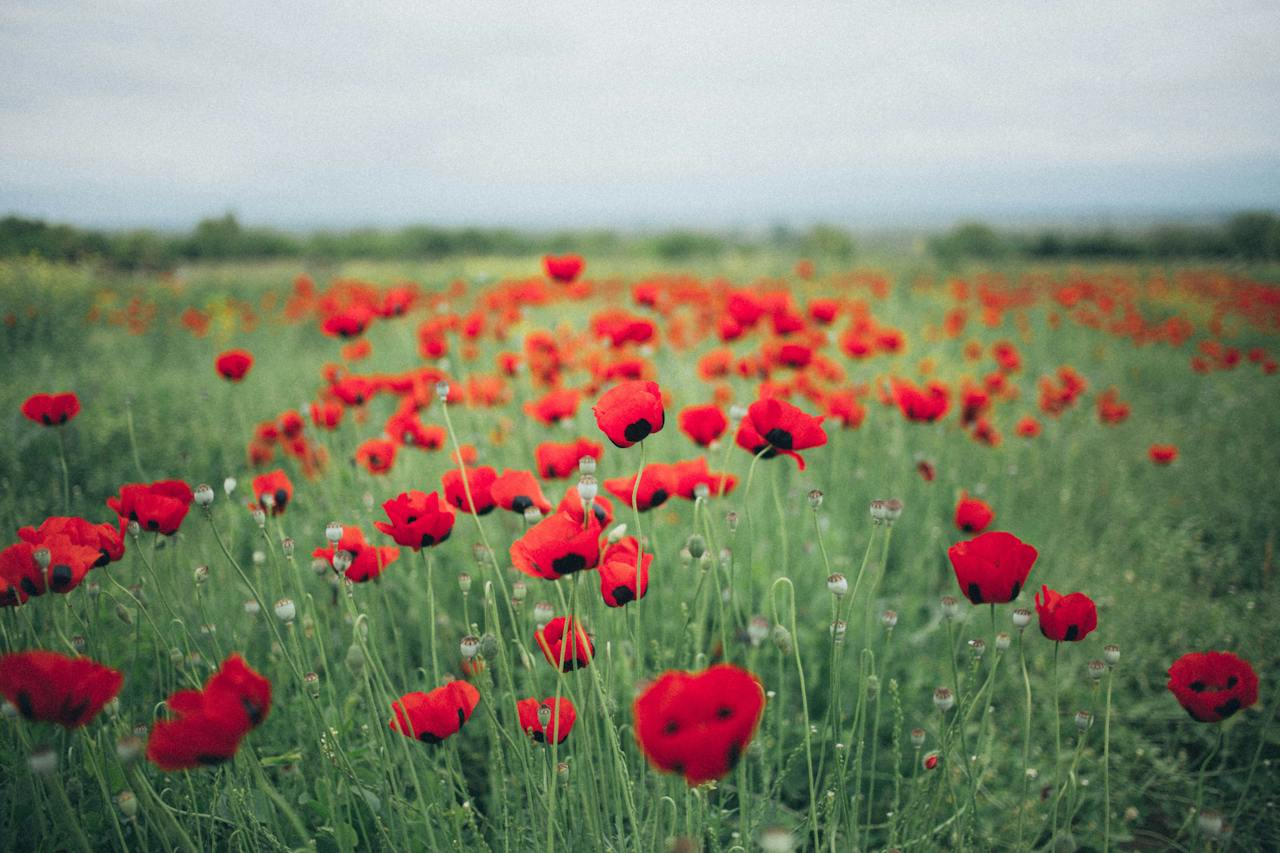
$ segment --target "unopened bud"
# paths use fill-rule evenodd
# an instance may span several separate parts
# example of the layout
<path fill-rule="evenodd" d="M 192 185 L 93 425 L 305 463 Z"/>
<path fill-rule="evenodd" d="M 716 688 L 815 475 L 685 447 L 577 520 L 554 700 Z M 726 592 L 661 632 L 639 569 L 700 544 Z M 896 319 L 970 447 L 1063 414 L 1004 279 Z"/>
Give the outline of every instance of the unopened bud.
<path fill-rule="evenodd" d="M 328 541 L 336 545 L 342 538 L 344 529 L 341 523 L 335 521 L 329 523 L 325 529 L 325 536 Z"/>
<path fill-rule="evenodd" d="M 706 543 L 703 537 L 698 534 L 692 534 L 687 540 L 685 548 L 692 559 L 700 559 L 706 551 Z"/>
<path fill-rule="evenodd" d="M 940 711 L 944 713 L 950 710 L 954 707 L 955 701 L 954 693 L 948 688 L 943 686 L 935 689 L 933 696 L 933 700 L 936 708 Z"/>
<path fill-rule="evenodd" d="M 123 624 L 132 626 L 133 622 L 133 612 L 122 604 L 117 603 L 115 610 L 115 615 Z"/>
<path fill-rule="evenodd" d="M 311 566 L 312 570 L 316 575 L 321 576 L 328 574 L 332 568 L 331 562 L 321 557 L 312 558 Z"/>
<path fill-rule="evenodd" d="M 207 508 L 213 503 L 215 496 L 213 489 L 207 484 L 202 483 L 195 488 L 194 493 L 194 501 L 202 508 Z"/>
<path fill-rule="evenodd" d="M 130 790 L 122 790 L 115 798 L 116 804 L 122 815 L 127 819 L 132 820 L 137 816 L 139 809 L 139 803 L 134 793 Z"/>
<path fill-rule="evenodd" d="M 363 651 L 357 642 L 349 646 L 345 658 L 345 663 L 352 674 L 358 677 L 362 675 L 364 671 L 366 663 L 366 659 Z"/>
<path fill-rule="evenodd" d="M 788 629 L 781 625 L 774 625 L 772 636 L 775 647 L 783 654 L 788 656 L 793 650 L 793 646 L 792 637 Z"/>
<path fill-rule="evenodd" d="M 491 633 L 485 633 L 480 638 L 480 655 L 488 659 L 497 659 L 499 651 L 499 643 L 497 637 Z"/>
<path fill-rule="evenodd" d="M 296 608 L 294 603 L 291 599 L 285 598 L 277 601 L 274 606 L 274 611 L 277 618 L 284 623 L 291 623 L 295 619 L 296 613 Z"/>
<path fill-rule="evenodd" d="M 816 489 L 808 491 L 808 501 L 811 508 L 812 509 L 816 510 L 822 506 L 824 496 L 822 491 Z"/>
<path fill-rule="evenodd" d="M 842 574 L 838 573 L 830 574 L 827 580 L 827 587 L 830 593 L 838 598 L 842 598 L 849 591 L 849 584 L 847 578 Z"/>
<path fill-rule="evenodd" d="M 1029 625 L 1031 620 L 1031 613 L 1029 609 L 1025 608 L 1017 608 L 1012 611 L 1012 619 L 1013 623 L 1020 631 Z"/>
<path fill-rule="evenodd" d="M 181 649 L 174 647 L 169 650 L 169 658 L 172 665 L 179 668 L 183 665 L 184 659 L 184 655 Z"/>
<path fill-rule="evenodd" d="M 925 755 L 922 761 L 922 766 L 924 770 L 931 771 L 936 769 L 939 763 L 939 753 L 931 751 Z"/>
<path fill-rule="evenodd" d="M 319 674 L 313 671 L 305 674 L 303 678 L 305 688 L 310 696 L 314 699 L 318 699 L 320 695 L 320 679 Z"/>

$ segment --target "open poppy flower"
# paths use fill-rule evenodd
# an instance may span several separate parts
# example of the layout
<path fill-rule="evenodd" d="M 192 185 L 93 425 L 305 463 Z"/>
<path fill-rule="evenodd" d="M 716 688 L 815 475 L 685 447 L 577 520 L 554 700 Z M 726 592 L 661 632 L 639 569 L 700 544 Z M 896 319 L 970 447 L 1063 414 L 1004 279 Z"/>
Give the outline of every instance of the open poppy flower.
<path fill-rule="evenodd" d="M 441 504 L 439 494 L 435 492 L 428 494 L 418 491 L 409 491 L 383 503 L 382 506 L 390 522 L 374 521 L 375 527 L 384 534 L 391 536 L 398 545 L 410 547 L 415 550 L 440 544 L 449 538 L 455 522 L 455 513 L 447 506 Z"/>
<path fill-rule="evenodd" d="M 652 434 L 659 432 L 664 427 L 665 416 L 661 392 L 657 382 L 636 380 L 621 383 L 605 392 L 593 408 L 598 426 L 618 448 L 628 448 Z"/>
<path fill-rule="evenodd" d="M 59 426 L 65 424 L 74 418 L 80 410 L 80 402 L 76 394 L 69 392 L 49 394 L 42 393 L 33 395 L 26 399 L 21 407 L 22 414 L 32 422 L 45 426 Z"/>
<path fill-rule="evenodd" d="M 1169 465 L 1177 459 L 1178 455 L 1178 450 L 1175 445 L 1167 444 L 1153 444 L 1149 449 L 1148 454 L 1151 461 L 1157 465 Z"/>
<path fill-rule="evenodd" d="M 107 499 L 106 504 L 123 519 L 137 522 L 142 529 L 168 535 L 176 534 L 194 499 L 191 489 L 185 482 L 178 480 L 166 480 L 145 484 L 127 484 L 121 488 L 119 496 Z"/>
<path fill-rule="evenodd" d="M 5 605 L 22 603 L 26 596 L 38 596 L 50 591 L 61 594 L 68 593 L 79 585 L 90 570 L 96 565 L 101 553 L 95 545 L 79 544 L 63 534 L 45 535 L 38 544 L 20 542 L 0 552 L 0 577 L 10 594 L 1 594 Z M 38 551 L 47 552 L 48 563 L 44 565 L 35 558 Z M 15 601 L 13 597 L 14 589 L 20 591 Z"/>
<path fill-rule="evenodd" d="M 536 742 L 541 743 L 550 742 L 563 743 L 570 733 L 576 720 L 576 711 L 572 703 L 567 697 L 561 696 L 558 700 L 553 696 L 540 700 L 533 698 L 527 698 L 516 702 L 520 728 Z M 545 727 L 538 717 L 545 708 L 548 719 Z"/>
<path fill-rule="evenodd" d="M 720 407 L 714 404 L 688 406 L 680 412 L 678 419 L 680 430 L 697 444 L 704 447 L 708 446 L 722 435 L 728 427 L 728 421 Z"/>
<path fill-rule="evenodd" d="M 272 686 L 269 680 L 250 668 L 240 655 L 233 653 L 223 662 L 218 671 L 207 680 L 202 690 L 181 690 L 168 697 L 166 704 L 176 719 L 157 721 L 149 737 L 146 753 L 149 760 L 166 772 L 220 764 L 233 758 L 243 737 L 267 718 L 271 709 Z"/>
<path fill-rule="evenodd" d="M 671 466 L 675 474 L 676 486 L 675 493 L 680 497 L 691 501 L 696 498 L 698 486 L 706 486 L 709 496 L 720 496 L 723 490 L 724 495 L 731 493 L 736 486 L 737 480 L 732 474 L 721 472 L 710 472 L 705 456 L 697 459 L 677 462 Z"/>
<path fill-rule="evenodd" d="M 34 558 L 35 546 L 27 542 L 21 542 L 0 550 L 0 606 L 18 606 L 26 603 L 30 597 L 44 594 L 47 584 L 44 573 Z"/>
<path fill-rule="evenodd" d="M 584 524 L 584 516 L 581 496 L 575 486 L 570 486 L 557 507 L 557 512 L 568 514 L 579 525 Z M 592 511 L 598 523 L 602 529 L 613 521 L 614 514 L 611 500 L 598 494 L 592 501 Z"/>
<path fill-rule="evenodd" d="M 417 410 L 411 406 L 403 406 L 389 418 L 384 427 L 386 434 L 397 444 L 422 450 L 433 451 L 441 449 L 447 441 L 447 432 L 442 426 L 425 424 L 420 420 Z"/>
<path fill-rule="evenodd" d="M 312 423 L 319 428 L 329 430 L 335 430 L 341 423 L 345 410 L 341 403 L 330 401 L 320 401 L 311 403 L 309 410 Z"/>
<path fill-rule="evenodd" d="M 509 551 L 514 567 L 530 576 L 553 580 L 574 572 L 595 568 L 599 558 L 600 525 L 594 516 L 584 528 L 581 516 L 576 519 L 567 513 L 556 512 L 531 527 L 521 537 L 513 542 Z"/>
<path fill-rule="evenodd" d="M 561 256 L 546 255 L 543 259 L 543 266 L 547 276 L 556 281 L 567 284 L 575 281 L 584 269 L 585 261 L 580 255 L 569 254 Z"/>
<path fill-rule="evenodd" d="M 950 407 L 950 398 L 948 388 L 940 382 L 931 382 L 922 389 L 907 381 L 895 379 L 891 381 L 893 399 L 905 418 L 913 422 L 932 423 L 944 417 Z"/>
<path fill-rule="evenodd" d="M 606 548 L 600 562 L 601 593 L 605 604 L 610 607 L 620 607 L 644 597 L 647 591 L 649 571 L 654 555 L 646 552 L 639 561 L 639 572 L 637 572 L 639 544 L 635 537 L 627 536 Z"/>
<path fill-rule="evenodd" d="M 554 667 L 559 667 L 564 673 L 589 665 L 594 655 L 594 649 L 589 637 L 578 622 L 564 617 L 557 617 L 535 632 L 535 641 L 542 651 L 547 661 Z"/>
<path fill-rule="evenodd" d="M 584 438 L 580 438 L 575 441 L 566 443 L 542 442 L 535 450 L 535 460 L 539 475 L 545 479 L 556 479 L 569 477 L 578 472 L 580 458 L 588 456 L 598 461 L 603 453 L 602 445 Z"/>
<path fill-rule="evenodd" d="M 358 446 L 354 459 L 372 474 L 379 475 L 388 473 L 394 465 L 398 446 L 390 440 L 379 438 L 373 438 L 365 441 Z"/>
<path fill-rule="evenodd" d="M 1168 671 L 1169 679 L 1167 686 L 1191 717 L 1200 722 L 1219 722 L 1256 703 L 1258 696 L 1258 679 L 1252 665 L 1232 653 L 1211 651 L 1185 654 L 1172 664 Z"/>
<path fill-rule="evenodd" d="M 490 494 L 497 506 L 515 513 L 520 514 L 530 507 L 535 507 L 544 514 L 551 512 L 551 504 L 544 495 L 539 484 L 532 474 L 526 471 L 513 471 L 508 469 L 495 479 L 490 488 Z"/>
<path fill-rule="evenodd" d="M 1097 616 L 1095 603 L 1085 593 L 1077 592 L 1064 596 L 1046 586 L 1042 586 L 1042 592 L 1035 595 L 1035 604 L 1041 631 L 1046 638 L 1056 641 L 1081 641 L 1097 627 Z"/>
<path fill-rule="evenodd" d="M 994 512 L 988 503 L 979 499 L 970 497 L 967 492 L 963 492 L 955 511 L 955 524 L 962 532 L 971 533 L 980 533 L 994 521 Z"/>
<path fill-rule="evenodd" d="M 0 693 L 28 720 L 56 723 L 70 729 L 86 725 L 120 690 L 124 680 L 121 672 L 84 657 L 71 658 L 54 652 L 36 650 L 0 655 Z"/>
<path fill-rule="evenodd" d="M 797 451 L 825 445 L 829 439 L 821 425 L 823 417 L 809 415 L 790 403 L 776 398 L 769 398 L 753 402 L 748 409 L 748 418 L 754 430 L 771 446 L 781 451 Z"/>
<path fill-rule="evenodd" d="M 321 332 L 327 336 L 348 339 L 356 337 L 363 333 L 374 317 L 373 311 L 368 307 L 361 305 L 355 305 L 344 309 L 336 311 L 323 318 L 321 325 Z"/>
<path fill-rule="evenodd" d="M 806 464 L 799 454 L 790 450 L 781 450 L 766 440 L 754 427 L 751 421 L 748 417 L 742 421 L 735 436 L 735 443 L 741 448 L 762 459 L 771 459 L 781 454 L 793 459 L 801 471 L 805 470 Z"/>
<path fill-rule="evenodd" d="M 454 680 L 429 692 L 413 692 L 400 697 L 392 706 L 394 716 L 389 725 L 392 730 L 425 743 L 438 744 L 459 731 L 469 719 L 481 698 L 478 689 L 466 681 Z"/>
<path fill-rule="evenodd" d="M 92 566 L 103 566 L 122 558 L 125 551 L 125 544 L 123 532 L 123 520 L 115 524 L 107 522 L 96 524 L 79 517 L 48 517 L 37 529 L 29 526 L 18 529 L 18 538 L 37 547 L 50 538 L 63 536 L 73 544 L 96 548 L 99 554 Z"/>
<path fill-rule="evenodd" d="M 268 510 L 271 515 L 279 515 L 283 513 L 293 496 L 293 487 L 288 477 L 283 470 L 278 469 L 271 472 L 255 477 L 252 483 L 252 489 L 259 505 Z"/>
<path fill-rule="evenodd" d="M 755 676 L 745 670 L 722 663 L 697 674 L 675 670 L 666 672 L 637 697 L 633 705 L 637 741 L 650 764 L 662 771 L 682 774 L 690 786 L 723 777 L 737 765 L 754 735 L 766 705 L 764 692 Z"/>
<path fill-rule="evenodd" d="M 215 370 L 225 379 L 232 382 L 239 382 L 246 376 L 254 363 L 254 359 L 251 353 L 243 349 L 234 349 L 222 353 L 215 358 Z"/>
<path fill-rule="evenodd" d="M 1035 548 L 1022 542 L 1014 535 L 1004 532 L 987 532 L 971 540 L 952 545 L 947 552 L 961 590 L 973 604 L 990 603 L 1006 603 L 1014 600 L 1022 589 L 1038 554 Z"/>
<path fill-rule="evenodd" d="M 636 495 L 636 506 L 639 511 L 646 511 L 662 505 L 676 492 L 678 483 L 674 466 L 662 463 L 653 463 L 645 466 Z M 603 480 L 603 486 L 621 502 L 627 506 L 631 505 L 637 475 Z"/>
<path fill-rule="evenodd" d="M 368 544 L 359 528 L 353 525 L 343 525 L 343 534 L 336 547 L 332 545 L 315 549 L 312 553 L 313 558 L 324 558 L 332 567 L 335 553 L 339 551 L 346 551 L 351 557 L 351 562 L 344 575 L 349 580 L 359 583 L 376 578 L 392 563 L 399 558 L 399 549 L 394 547 L 379 547 Z"/>
<path fill-rule="evenodd" d="M 442 478 L 442 487 L 446 501 L 453 506 L 465 512 L 471 512 L 474 504 L 475 515 L 484 515 L 492 511 L 496 505 L 490 489 L 497 478 L 497 472 L 491 466 L 467 467 L 465 486 L 459 469 L 453 468 L 445 472 Z M 468 488 L 470 493 L 471 501 L 467 499 Z"/>
<path fill-rule="evenodd" d="M 577 411 L 580 401 L 579 394 L 575 391 L 568 389 L 553 389 L 537 400 L 526 403 L 523 408 L 528 415 L 544 425 L 551 426 L 563 420 L 572 418 Z"/>

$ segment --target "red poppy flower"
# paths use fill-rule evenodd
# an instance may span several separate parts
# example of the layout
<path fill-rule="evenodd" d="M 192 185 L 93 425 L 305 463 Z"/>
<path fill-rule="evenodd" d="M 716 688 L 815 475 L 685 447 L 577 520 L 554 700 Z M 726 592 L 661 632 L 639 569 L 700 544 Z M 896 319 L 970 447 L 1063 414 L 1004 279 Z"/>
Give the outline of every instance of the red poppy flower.
<path fill-rule="evenodd" d="M 428 494 L 418 491 L 409 491 L 381 504 L 391 523 L 375 521 L 375 527 L 384 534 L 391 536 L 398 545 L 410 547 L 415 550 L 440 544 L 449 538 L 455 521 L 455 512 L 441 503 L 439 494 L 435 492 Z"/>
<path fill-rule="evenodd" d="M 234 349 L 222 353 L 215 358 L 215 370 L 225 379 L 232 382 L 239 382 L 246 376 L 254 363 L 254 359 L 251 353 L 243 349 Z"/>
<path fill-rule="evenodd" d="M 480 694 L 477 688 L 465 681 L 454 680 L 429 692 L 412 692 L 401 697 L 391 706 L 395 717 L 388 723 L 392 730 L 425 743 L 438 744 L 459 731 L 469 719 L 480 700 Z"/>
<path fill-rule="evenodd" d="M 585 262 L 581 256 L 574 254 L 560 256 L 546 255 L 543 259 L 543 265 L 547 276 L 560 283 L 573 283 L 581 273 L 585 266 Z"/>
<path fill-rule="evenodd" d="M 572 703 L 568 698 L 561 696 L 558 700 L 554 697 L 548 697 L 542 700 L 527 698 L 516 703 L 520 728 L 535 741 L 541 743 L 553 740 L 557 743 L 563 743 L 570 733 L 576 720 L 576 711 Z M 548 718 L 545 728 L 538 716 L 545 707 Z"/>
<path fill-rule="evenodd" d="M 335 551 L 345 551 L 351 555 L 351 563 L 344 575 L 348 580 L 359 583 L 378 577 L 389 565 L 399 558 L 399 549 L 391 546 L 379 547 L 368 544 L 359 528 L 352 525 L 344 525 L 342 536 L 336 547 L 331 544 L 325 547 L 315 549 L 312 554 L 313 558 L 324 558 L 332 567 Z"/>
<path fill-rule="evenodd" d="M 1019 420 L 1015 427 L 1015 431 L 1020 437 L 1029 438 L 1034 438 L 1040 435 L 1041 431 L 1041 424 L 1033 417 L 1028 415 Z"/>
<path fill-rule="evenodd" d="M 62 393 L 48 394 L 42 393 L 33 395 L 25 400 L 21 407 L 21 412 L 28 419 L 43 426 L 57 426 L 65 424 L 74 418 L 80 410 L 80 402 L 76 394 L 71 391 Z"/>
<path fill-rule="evenodd" d="M 127 484 L 122 487 L 118 497 L 108 498 L 106 504 L 122 518 L 137 522 L 142 529 L 168 535 L 176 533 L 186 516 L 194 497 L 190 488 L 185 482 L 178 480 L 167 480 L 146 484 Z"/>
<path fill-rule="evenodd" d="M 580 438 L 575 441 L 567 443 L 544 442 L 535 448 L 535 461 L 540 476 L 546 479 L 556 479 L 569 477 L 578 472 L 580 458 L 588 456 L 599 461 L 603 451 L 602 445 L 584 438 Z"/>
<path fill-rule="evenodd" d="M 570 486 L 557 507 L 557 512 L 568 514 L 579 525 L 584 524 L 584 517 L 582 499 L 575 486 Z M 602 529 L 612 522 L 614 515 L 611 500 L 598 494 L 592 501 L 592 508 L 593 514 Z"/>
<path fill-rule="evenodd" d="M 163 770 L 174 771 L 221 764 L 234 756 L 243 737 L 267 718 L 271 709 L 272 686 L 269 680 L 250 668 L 240 655 L 233 653 L 222 664 L 218 671 L 206 681 L 202 690 L 181 690 L 168 697 L 166 704 L 177 719 L 159 721 L 154 726 L 147 744 L 147 758 Z"/>
<path fill-rule="evenodd" d="M 682 774 L 690 786 L 723 777 L 737 765 L 754 735 L 764 710 L 765 695 L 756 677 L 748 671 L 722 663 L 697 674 L 684 671 L 668 671 L 651 684 L 633 703 L 636 739 L 650 764 L 662 771 Z"/>
<path fill-rule="evenodd" d="M 531 576 L 554 580 L 574 572 L 594 568 L 598 562 L 600 527 L 595 517 L 584 527 L 581 517 L 575 519 L 567 513 L 557 512 L 540 521 L 511 544 L 510 553 L 514 567 Z"/>
<path fill-rule="evenodd" d="M 345 410 L 341 404 L 329 401 L 321 401 L 310 404 L 310 414 L 313 424 L 319 428 L 330 430 L 336 429 L 342 421 Z"/>
<path fill-rule="evenodd" d="M 797 451 L 825 445 L 829 439 L 821 425 L 823 417 L 809 415 L 790 403 L 776 398 L 755 401 L 748 409 L 748 418 L 754 430 L 772 447 L 783 452 Z"/>
<path fill-rule="evenodd" d="M 973 604 L 988 603 L 1006 603 L 1015 599 L 1022 589 L 1038 554 L 1035 548 L 1021 541 L 1014 535 L 1003 532 L 987 532 L 969 541 L 953 544 L 947 552 L 960 588 Z"/>
<path fill-rule="evenodd" d="M 967 492 L 963 492 L 955 511 L 955 524 L 962 531 L 968 533 L 980 533 L 991 524 L 995 515 L 989 504 L 979 499 L 970 497 Z"/>
<path fill-rule="evenodd" d="M 551 512 L 551 504 L 544 495 L 537 480 L 528 471 L 513 471 L 508 469 L 495 479 L 490 488 L 490 494 L 498 507 L 520 514 L 530 507 L 536 507 L 542 514 Z"/>
<path fill-rule="evenodd" d="M 120 691 L 123 681 L 122 673 L 85 657 L 72 658 L 53 652 L 37 650 L 0 655 L 0 693 L 28 720 L 56 723 L 70 729 L 85 725 Z"/>
<path fill-rule="evenodd" d="M 608 607 L 619 607 L 644 597 L 647 591 L 649 571 L 653 558 L 653 553 L 644 553 L 639 562 L 639 571 L 637 575 L 638 540 L 629 536 L 607 547 L 600 561 L 601 594 Z"/>
<path fill-rule="evenodd" d="M 44 594 L 48 585 L 45 576 L 34 556 L 35 546 L 27 542 L 21 542 L 0 550 L 0 606 L 18 606 L 27 602 L 30 597 Z"/>
<path fill-rule="evenodd" d="M 771 459 L 781 454 L 793 459 L 801 471 L 805 470 L 806 464 L 801 456 L 793 451 L 780 449 L 770 443 L 755 429 L 749 417 L 741 422 L 735 437 L 735 443 L 754 456 L 758 455 L 761 459 Z"/>
<path fill-rule="evenodd" d="M 305 427 L 305 423 L 300 413 L 295 410 L 289 410 L 282 413 L 277 419 L 277 425 L 281 434 L 288 439 L 296 439 L 300 437 Z"/>
<path fill-rule="evenodd" d="M 49 517 L 38 528 L 26 527 L 18 529 L 18 536 L 22 540 L 36 546 L 54 537 L 66 537 L 72 544 L 97 548 L 98 554 L 93 566 L 103 566 L 122 558 L 125 550 L 125 544 L 123 532 L 124 524 L 122 520 L 115 524 L 107 522 L 95 524 L 78 517 Z"/>
<path fill-rule="evenodd" d="M 1035 595 L 1035 603 L 1041 631 L 1046 638 L 1056 641 L 1081 641 L 1097 627 L 1097 615 L 1095 603 L 1085 593 L 1075 592 L 1065 596 L 1043 585 L 1042 592 Z"/>
<path fill-rule="evenodd" d="M 622 383 L 605 392 L 593 408 L 598 426 L 617 447 L 626 448 L 661 430 L 664 425 L 665 417 L 661 392 L 656 382 L 637 380 Z"/>
<path fill-rule="evenodd" d="M 252 483 L 252 489 L 257 501 L 264 509 L 268 507 L 271 515 L 279 515 L 283 513 L 293 496 L 293 485 L 283 470 L 277 470 L 255 477 Z"/>
<path fill-rule="evenodd" d="M 562 672 L 568 672 L 589 665 L 594 655 L 594 649 L 589 637 L 579 623 L 564 617 L 557 617 L 535 632 L 535 640 L 549 664 L 560 668 L 563 654 Z"/>
<path fill-rule="evenodd" d="M 941 382 L 931 382 L 923 390 L 908 382 L 896 379 L 891 381 L 894 401 L 904 416 L 909 420 L 916 422 L 932 423 L 944 417 L 949 408 L 950 401 L 948 389 Z"/>
<path fill-rule="evenodd" d="M 475 515 L 484 515 L 492 511 L 496 505 L 490 490 L 497 477 L 497 471 L 488 466 L 466 468 L 467 477 L 465 486 L 459 469 L 454 468 L 446 471 L 442 477 L 442 485 L 445 498 L 448 503 L 465 512 L 471 512 L 474 505 Z M 467 490 L 470 489 L 471 503 L 467 499 Z"/>
<path fill-rule="evenodd" d="M 676 492 L 678 483 L 674 466 L 661 463 L 655 463 L 645 466 L 636 497 L 636 508 L 640 511 L 646 511 L 662 505 Z M 603 480 L 603 486 L 627 507 L 631 506 L 637 474 L 625 477 Z"/>
<path fill-rule="evenodd" d="M 358 446 L 354 459 L 372 474 L 379 475 L 388 473 L 394 465 L 398 446 L 390 440 L 378 438 L 373 438 L 365 441 Z"/>
<path fill-rule="evenodd" d="M 388 419 L 384 427 L 386 434 L 397 444 L 430 451 L 442 449 L 447 439 L 446 430 L 441 426 L 423 424 L 414 405 L 410 401 Z"/>
<path fill-rule="evenodd" d="M 550 426 L 564 419 L 572 418 L 576 412 L 580 402 L 578 392 L 567 389 L 553 389 L 537 400 L 526 403 L 523 408 L 529 416 L 546 425 Z"/>
<path fill-rule="evenodd" d="M 705 456 L 692 460 L 677 462 L 672 467 L 675 474 L 677 495 L 687 500 L 695 500 L 698 486 L 705 485 L 709 496 L 715 496 L 726 495 L 732 492 L 736 486 L 737 480 L 733 475 L 723 472 L 710 472 Z"/>
<path fill-rule="evenodd" d="M 363 333 L 373 318 L 373 313 L 370 308 L 362 305 L 356 305 L 330 314 L 322 320 L 321 329 L 324 334 L 331 337 L 351 338 L 356 337 Z"/>
<path fill-rule="evenodd" d="M 1219 722 L 1256 703 L 1258 696 L 1258 677 L 1250 664 L 1232 653 L 1211 651 L 1200 653 L 1188 653 L 1179 658 L 1168 670 L 1169 679 L 1167 686 L 1191 717 L 1199 722 Z"/>
<path fill-rule="evenodd" d="M 1153 444 L 1149 449 L 1148 454 L 1150 459 L 1154 464 L 1161 465 L 1168 465 L 1177 459 L 1178 454 L 1178 450 L 1175 445 L 1165 444 Z"/>
<path fill-rule="evenodd" d="M 723 434 L 727 428 L 728 422 L 720 407 L 714 404 L 688 406 L 680 412 L 678 420 L 681 431 L 697 444 L 704 447 L 708 446 Z"/>

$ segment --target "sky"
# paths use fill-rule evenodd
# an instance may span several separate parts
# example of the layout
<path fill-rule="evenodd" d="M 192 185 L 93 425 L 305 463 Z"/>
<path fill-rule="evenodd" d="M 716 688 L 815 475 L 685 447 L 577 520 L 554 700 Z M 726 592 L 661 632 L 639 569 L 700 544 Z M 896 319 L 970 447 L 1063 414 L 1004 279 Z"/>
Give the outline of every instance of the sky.
<path fill-rule="evenodd" d="M 188 227 L 201 217 L 232 211 L 244 222 L 289 228 L 383 226 L 418 222 L 545 227 L 746 227 L 771 223 L 895 225 L 982 216 L 997 220 L 1199 215 L 1280 205 L 1280 4 L 1272 2 L 891 2 L 399 3 L 80 2 L 4 0 L 0 7 L 0 211 L 103 227 Z"/>

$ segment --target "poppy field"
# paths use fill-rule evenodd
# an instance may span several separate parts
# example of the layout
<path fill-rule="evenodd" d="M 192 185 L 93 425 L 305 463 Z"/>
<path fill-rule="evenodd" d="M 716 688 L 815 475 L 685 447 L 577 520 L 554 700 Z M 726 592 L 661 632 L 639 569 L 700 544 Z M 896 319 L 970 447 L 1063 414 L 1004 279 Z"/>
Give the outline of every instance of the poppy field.
<path fill-rule="evenodd" d="M 421 263 L 208 265 L 155 276 L 23 260 L 0 262 L 3 442 L 0 446 L 0 848 L 8 850 L 978 850 L 1266 850 L 1280 847 L 1275 567 L 1280 514 L 1280 289 L 1273 269 L 1159 264 L 856 267 L 833 259 L 759 256 L 682 267 L 641 259 L 568 255 Z"/>

